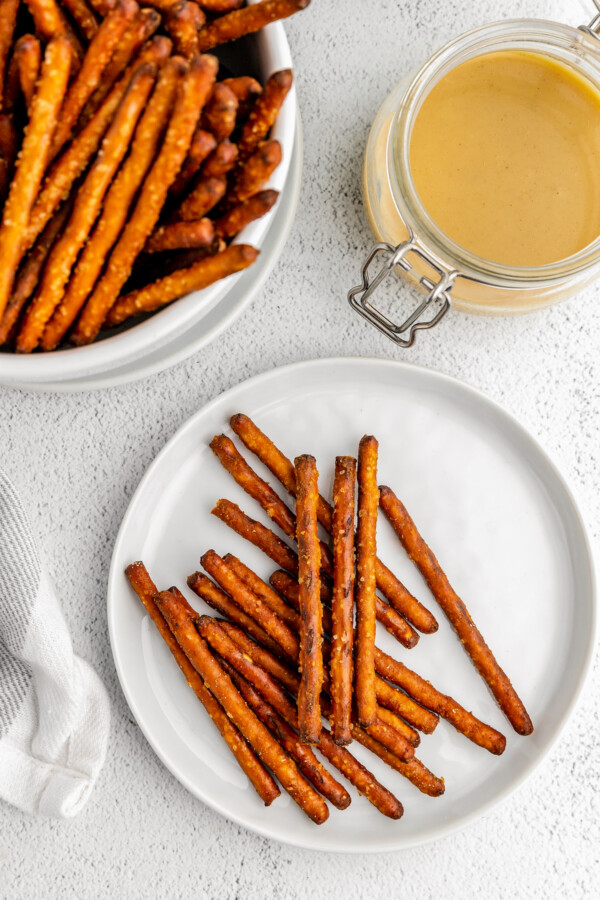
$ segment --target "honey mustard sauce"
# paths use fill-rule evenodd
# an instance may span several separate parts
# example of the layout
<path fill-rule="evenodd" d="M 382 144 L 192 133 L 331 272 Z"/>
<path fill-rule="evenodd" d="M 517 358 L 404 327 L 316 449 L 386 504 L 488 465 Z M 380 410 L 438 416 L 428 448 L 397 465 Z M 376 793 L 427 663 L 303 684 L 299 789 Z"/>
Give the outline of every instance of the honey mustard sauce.
<path fill-rule="evenodd" d="M 534 267 L 556 262 L 582 250 L 600 235 L 600 92 L 583 76 L 565 63 L 532 51 L 508 50 L 485 53 L 460 64 L 441 78 L 429 92 L 417 114 L 410 139 L 410 166 L 416 190 L 426 211 L 440 229 L 464 249 L 484 259 L 509 266 Z"/>

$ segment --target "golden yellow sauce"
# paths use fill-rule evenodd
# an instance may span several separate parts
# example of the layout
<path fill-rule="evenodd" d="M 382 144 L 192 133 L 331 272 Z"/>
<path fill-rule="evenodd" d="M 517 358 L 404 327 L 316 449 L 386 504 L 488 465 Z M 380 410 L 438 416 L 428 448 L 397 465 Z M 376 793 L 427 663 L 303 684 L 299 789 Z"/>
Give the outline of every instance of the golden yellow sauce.
<path fill-rule="evenodd" d="M 583 249 L 600 235 L 600 93 L 587 79 L 560 62 L 529 51 L 500 51 L 482 55 L 461 64 L 444 76 L 427 96 L 416 117 L 410 143 L 410 164 L 417 192 L 429 215 L 450 238 L 467 250 L 490 261 L 513 266 L 537 266 L 559 261 Z"/>

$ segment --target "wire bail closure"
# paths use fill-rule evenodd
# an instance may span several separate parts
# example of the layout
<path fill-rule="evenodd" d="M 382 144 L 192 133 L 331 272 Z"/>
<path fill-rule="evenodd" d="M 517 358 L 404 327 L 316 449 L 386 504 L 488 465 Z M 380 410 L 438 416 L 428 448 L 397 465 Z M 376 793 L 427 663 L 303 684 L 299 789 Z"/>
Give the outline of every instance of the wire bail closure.
<path fill-rule="evenodd" d="M 458 274 L 456 270 L 446 271 L 416 244 L 414 234 L 410 233 L 409 240 L 394 247 L 384 242 L 376 244 L 370 254 L 362 270 L 362 283 L 351 289 L 348 294 L 348 300 L 352 308 L 384 334 L 398 345 L 407 348 L 413 345 L 418 331 L 431 329 L 438 324 L 451 307 L 450 291 Z M 426 276 L 419 277 L 419 282 L 428 291 L 428 295 L 414 311 L 400 324 L 396 324 L 372 304 L 371 299 L 374 292 L 393 270 L 397 266 L 407 273 L 414 269 L 414 265 L 407 258 L 409 252 L 422 260 L 440 276 L 436 283 Z M 379 256 L 384 256 L 384 264 L 371 280 L 369 272 L 372 263 Z M 430 319 L 421 320 L 422 314 L 431 307 L 437 309 Z M 409 336 L 402 337 L 407 331 Z"/>
<path fill-rule="evenodd" d="M 597 40 L 600 40 L 600 0 L 593 0 L 595 6 L 598 11 L 588 25 L 579 26 L 579 30 L 580 30 L 588 34 Z"/>

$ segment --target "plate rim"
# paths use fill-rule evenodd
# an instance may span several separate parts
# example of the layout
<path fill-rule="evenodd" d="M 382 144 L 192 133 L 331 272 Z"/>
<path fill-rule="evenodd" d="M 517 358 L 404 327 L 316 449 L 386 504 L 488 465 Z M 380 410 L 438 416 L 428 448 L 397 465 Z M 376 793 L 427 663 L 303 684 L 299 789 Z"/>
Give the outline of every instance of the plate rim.
<path fill-rule="evenodd" d="M 401 360 L 393 360 L 370 356 L 316 358 L 304 360 L 267 370 L 242 381 L 219 393 L 190 416 L 165 443 L 147 468 L 130 499 L 114 543 L 107 585 L 107 619 L 111 651 L 120 686 L 129 708 L 150 746 L 171 774 L 198 799 L 224 817 L 256 834 L 287 845 L 324 853 L 355 854 L 391 853 L 429 844 L 461 831 L 493 810 L 501 807 L 539 768 L 556 746 L 577 709 L 590 674 L 599 631 L 598 598 L 598 563 L 576 490 L 533 431 L 498 402 L 483 391 L 456 377 L 428 367 Z M 414 838 L 404 837 L 394 846 L 370 846 L 349 849 L 327 846 L 317 836 L 321 831 L 316 831 L 313 838 L 274 834 L 272 829 L 256 823 L 250 824 L 242 817 L 207 797 L 168 761 L 160 746 L 148 732 L 139 718 L 132 698 L 122 676 L 114 631 L 116 603 L 112 602 L 115 580 L 123 571 L 117 571 L 117 558 L 125 530 L 145 487 L 164 456 L 203 415 L 209 415 L 213 408 L 244 388 L 252 388 L 264 381 L 304 369 L 321 366 L 337 368 L 345 365 L 360 367 L 376 365 L 400 371 L 414 371 L 439 383 L 448 384 L 490 406 L 537 449 L 569 502 L 582 538 L 590 587 L 590 605 L 591 621 L 583 660 L 568 707 L 557 725 L 547 745 L 529 766 L 504 790 L 456 822 L 441 826 L 432 834 Z"/>

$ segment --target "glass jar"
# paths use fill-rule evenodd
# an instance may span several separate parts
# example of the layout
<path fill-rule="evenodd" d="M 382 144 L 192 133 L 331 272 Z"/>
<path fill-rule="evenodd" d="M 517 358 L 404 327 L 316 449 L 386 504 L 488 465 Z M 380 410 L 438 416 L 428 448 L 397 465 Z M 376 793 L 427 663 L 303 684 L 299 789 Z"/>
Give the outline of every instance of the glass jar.
<path fill-rule="evenodd" d="M 399 345 L 411 346 L 418 330 L 434 326 L 452 306 L 466 312 L 493 315 L 508 315 L 534 311 L 559 302 L 581 290 L 600 274 L 600 236 L 578 253 L 554 263 L 531 268 L 509 266 L 488 261 L 465 250 L 443 232 L 421 204 L 411 173 L 409 150 L 413 124 L 425 98 L 437 82 L 458 65 L 484 53 L 502 50 L 528 50 L 558 61 L 580 73 L 600 92 L 600 14 L 590 24 L 579 29 L 549 21 L 518 19 L 485 25 L 455 39 L 430 58 L 414 76 L 405 78 L 391 93 L 376 115 L 370 132 L 364 157 L 363 182 L 364 204 L 369 225 L 378 242 L 364 267 L 362 283 L 349 292 L 348 301 L 363 316 Z M 373 294 L 384 279 L 396 269 L 426 295 L 420 306 L 399 324 L 374 305 Z M 444 135 L 440 134 L 440 153 L 443 153 Z"/>

